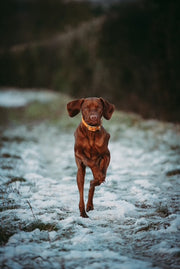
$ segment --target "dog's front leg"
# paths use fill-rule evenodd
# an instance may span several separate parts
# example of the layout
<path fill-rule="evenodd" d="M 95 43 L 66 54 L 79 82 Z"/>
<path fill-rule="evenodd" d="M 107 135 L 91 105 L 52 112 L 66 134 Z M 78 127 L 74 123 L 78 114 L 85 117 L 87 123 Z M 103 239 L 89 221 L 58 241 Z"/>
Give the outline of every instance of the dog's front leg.
<path fill-rule="evenodd" d="M 77 167 L 78 167 L 77 176 L 77 182 L 79 193 L 80 201 L 79 199 L 79 204 L 80 216 L 86 218 L 88 218 L 88 214 L 87 216 L 85 209 L 84 196 L 84 187 L 85 171 L 85 165 L 84 167 L 83 163 L 76 159 Z"/>
<path fill-rule="evenodd" d="M 105 175 L 100 172 L 100 173 L 97 174 L 101 176 L 99 177 L 98 175 L 98 179 L 96 177 L 95 179 L 90 181 L 90 185 L 88 197 L 88 201 L 87 203 L 86 210 L 87 212 L 94 209 L 93 203 L 93 199 L 95 188 L 95 187 L 100 185 L 105 179 Z M 101 178 L 102 181 L 99 180 Z M 98 170 L 100 169 L 98 168 L 97 168 Z M 91 170 L 94 171 L 94 170 L 95 169 Z"/>
<path fill-rule="evenodd" d="M 93 198 L 96 185 L 97 186 L 98 186 L 105 181 L 106 176 L 106 172 L 109 164 L 110 159 L 110 155 L 109 150 L 106 155 L 102 157 L 100 157 L 98 161 L 96 166 L 95 166 L 91 169 L 94 177 L 94 179 L 90 181 L 90 186 L 89 191 L 88 200 L 87 204 L 86 209 L 87 212 L 94 209 L 93 202 Z"/>

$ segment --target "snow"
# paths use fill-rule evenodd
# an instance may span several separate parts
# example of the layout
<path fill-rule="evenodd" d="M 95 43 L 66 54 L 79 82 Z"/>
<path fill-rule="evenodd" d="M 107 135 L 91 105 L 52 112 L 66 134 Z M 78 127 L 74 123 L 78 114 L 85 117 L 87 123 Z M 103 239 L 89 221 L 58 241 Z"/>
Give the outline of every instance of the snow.
<path fill-rule="evenodd" d="M 123 123 L 118 133 L 116 127 L 112 128 L 110 141 L 111 161 L 108 171 L 106 182 L 100 186 L 96 188 L 94 199 L 94 211 L 88 212 L 89 219 L 84 219 L 79 216 L 78 203 L 79 198 L 76 183 L 76 168 L 73 149 L 74 139 L 73 134 L 74 130 L 66 131 L 55 125 L 46 123 L 35 125 L 30 129 L 27 125 L 10 126 L 2 131 L 2 136 L 12 138 L 3 142 L 0 151 L 0 171 L 1 185 L 0 189 L 1 203 L 1 229 L 7 230 L 12 233 L 7 242 L 0 247 L 0 267 L 12 269 L 33 268 L 38 269 L 81 268 L 94 269 L 99 268 L 128 269 L 179 268 L 180 239 L 179 188 L 179 174 L 167 176 L 167 171 L 180 169 L 179 156 L 180 142 L 178 129 L 172 124 L 167 125 L 157 121 L 145 121 L 136 126 L 127 126 Z M 86 202 L 92 173 L 87 169 L 85 188 L 85 198 Z M 16 140 L 16 136 L 24 138 L 20 142 Z M 2 156 L 6 153 L 10 154 L 7 159 Z M 18 180 L 10 182 L 14 177 Z"/>
<path fill-rule="evenodd" d="M 36 91 L 35 89 L 30 91 L 22 91 L 11 89 L 1 90 L 0 93 L 0 106 L 9 108 L 12 107 L 21 107 L 26 105 L 31 102 L 36 101 L 44 103 L 46 103 L 56 98 L 56 96 L 53 92 L 47 91 Z"/>

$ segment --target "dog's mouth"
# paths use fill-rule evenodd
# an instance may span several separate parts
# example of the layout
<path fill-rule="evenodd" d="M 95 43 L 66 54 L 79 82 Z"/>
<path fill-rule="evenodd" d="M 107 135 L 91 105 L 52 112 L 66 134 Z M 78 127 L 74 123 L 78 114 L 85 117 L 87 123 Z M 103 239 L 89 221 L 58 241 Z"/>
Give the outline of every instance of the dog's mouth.
<path fill-rule="evenodd" d="M 87 117 L 82 116 L 84 117 L 83 118 L 86 124 L 90 125 L 91 126 L 97 126 L 101 125 L 101 118 L 100 118 L 97 116 L 93 114 Z"/>
<path fill-rule="evenodd" d="M 101 124 L 101 119 L 95 115 L 90 115 L 86 122 L 88 123 L 86 124 L 89 124 L 91 126 L 97 126 Z"/>

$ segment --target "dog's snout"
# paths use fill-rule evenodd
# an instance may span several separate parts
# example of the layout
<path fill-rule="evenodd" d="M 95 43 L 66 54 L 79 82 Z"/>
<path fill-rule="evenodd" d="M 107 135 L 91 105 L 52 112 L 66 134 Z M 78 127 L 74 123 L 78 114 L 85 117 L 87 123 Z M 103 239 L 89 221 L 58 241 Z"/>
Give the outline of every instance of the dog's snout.
<path fill-rule="evenodd" d="M 97 115 L 93 114 L 91 116 L 90 114 L 90 118 L 92 121 L 96 121 L 97 119 Z"/>

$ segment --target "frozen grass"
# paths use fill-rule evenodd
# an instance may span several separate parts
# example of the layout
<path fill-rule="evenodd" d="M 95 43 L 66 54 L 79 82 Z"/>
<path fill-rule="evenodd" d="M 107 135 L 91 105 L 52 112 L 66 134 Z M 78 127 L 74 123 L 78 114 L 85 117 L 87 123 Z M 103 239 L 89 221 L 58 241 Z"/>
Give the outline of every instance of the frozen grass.
<path fill-rule="evenodd" d="M 0 169 L 0 219 L 1 223 L 0 230 L 0 267 L 11 269 L 34 268 L 53 268 L 112 268 L 119 269 L 179 268 L 180 256 L 179 234 L 180 226 L 180 213 L 179 189 L 180 165 L 179 161 L 180 151 L 179 125 L 152 120 L 146 121 L 136 115 L 116 112 L 111 121 L 103 121 L 105 126 L 111 134 L 110 146 L 111 160 L 106 182 L 96 189 L 94 202 L 95 210 L 89 213 L 89 219 L 83 219 L 79 217 L 78 202 L 78 193 L 76 183 L 76 167 L 74 159 L 73 146 L 74 142 L 73 133 L 81 117 L 69 118 L 66 111 L 66 103 L 70 98 L 57 95 L 56 99 L 45 104 L 32 101 L 20 109 L 6 109 L 8 116 L 8 123 L 1 128 Z M 91 171 L 87 169 L 85 188 L 85 200 L 87 200 L 89 182 L 92 178 Z M 19 112 L 23 109 L 23 115 Z"/>

